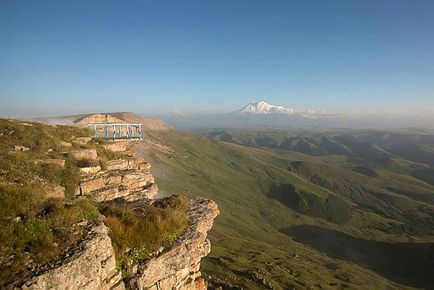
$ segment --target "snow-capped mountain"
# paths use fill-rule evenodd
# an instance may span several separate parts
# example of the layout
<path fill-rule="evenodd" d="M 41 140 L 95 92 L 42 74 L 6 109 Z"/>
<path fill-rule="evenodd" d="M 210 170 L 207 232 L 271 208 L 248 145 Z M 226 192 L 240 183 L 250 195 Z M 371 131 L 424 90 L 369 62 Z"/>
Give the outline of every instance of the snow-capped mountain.
<path fill-rule="evenodd" d="M 244 114 L 254 113 L 252 114 L 268 114 L 273 113 L 292 114 L 296 112 L 297 111 L 293 108 L 288 108 L 280 106 L 275 106 L 267 103 L 263 101 L 258 101 L 260 102 L 252 102 L 248 104 L 243 108 L 234 112 Z"/>

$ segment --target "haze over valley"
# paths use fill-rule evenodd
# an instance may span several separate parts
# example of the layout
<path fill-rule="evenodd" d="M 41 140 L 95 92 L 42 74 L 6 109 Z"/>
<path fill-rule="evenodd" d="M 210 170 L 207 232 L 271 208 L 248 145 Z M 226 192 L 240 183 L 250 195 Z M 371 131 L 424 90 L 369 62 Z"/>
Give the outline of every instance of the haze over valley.
<path fill-rule="evenodd" d="M 434 0 L 352 0 L 281 0 L 157 1 L 153 0 L 35 1 L 0 1 L 0 289 L 11 290 L 139 290 L 386 289 L 434 289 Z"/>
<path fill-rule="evenodd" d="M 254 129 L 341 129 L 349 128 L 366 129 L 386 129 L 409 128 L 415 127 L 429 129 L 434 129 L 434 114 L 430 112 L 415 114 L 410 113 L 394 114 L 379 113 L 375 114 L 368 114 L 362 111 L 358 114 L 344 113 L 335 113 L 320 109 L 315 109 L 299 110 L 295 108 L 272 105 L 264 101 L 250 102 L 242 108 L 227 113 L 215 114 L 202 114 L 180 113 L 169 115 L 158 116 L 177 129 L 191 130 L 221 128 L 232 128 L 241 129 L 245 128 Z"/>

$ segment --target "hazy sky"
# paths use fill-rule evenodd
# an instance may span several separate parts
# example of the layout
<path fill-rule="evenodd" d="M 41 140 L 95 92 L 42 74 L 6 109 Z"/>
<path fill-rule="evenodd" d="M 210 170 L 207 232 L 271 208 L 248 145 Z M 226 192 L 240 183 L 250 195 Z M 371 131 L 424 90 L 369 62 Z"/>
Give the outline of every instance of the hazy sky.
<path fill-rule="evenodd" d="M 130 111 L 153 114 L 180 110 L 194 112 L 223 112 L 235 110 L 251 101 L 263 99 L 271 103 L 303 109 L 316 108 L 340 112 L 414 112 L 434 110 L 434 0 L 422 0 L 360 0 L 240 1 L 231 0 L 167 1 L 160 0 L 150 1 L 39 1 L 0 0 L 0 115 L 34 116 L 103 111 Z"/>

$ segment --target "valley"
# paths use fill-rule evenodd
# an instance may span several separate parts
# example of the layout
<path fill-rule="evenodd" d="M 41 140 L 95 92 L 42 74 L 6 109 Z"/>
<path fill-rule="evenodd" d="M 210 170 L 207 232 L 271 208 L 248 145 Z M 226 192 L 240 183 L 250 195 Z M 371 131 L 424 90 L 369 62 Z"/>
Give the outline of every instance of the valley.
<path fill-rule="evenodd" d="M 207 136 L 173 131 L 146 134 L 144 144 L 137 145 L 136 151 L 150 160 L 154 166 L 154 174 L 163 191 L 180 191 L 213 199 L 220 205 L 221 213 L 210 234 L 214 249 L 202 264 L 202 271 L 224 282 L 227 287 L 239 285 L 249 289 L 333 288 L 378 289 L 433 288 L 434 239 L 434 185 L 430 183 L 434 143 L 433 136 L 427 133 L 366 132 L 300 133 L 258 131 L 238 132 L 208 132 Z"/>

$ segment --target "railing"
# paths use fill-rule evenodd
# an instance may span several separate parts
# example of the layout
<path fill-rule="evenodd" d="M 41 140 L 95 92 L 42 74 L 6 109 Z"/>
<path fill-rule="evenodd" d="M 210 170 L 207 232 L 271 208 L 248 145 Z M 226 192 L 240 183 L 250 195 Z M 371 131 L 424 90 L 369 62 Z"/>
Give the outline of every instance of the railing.
<path fill-rule="evenodd" d="M 91 123 L 87 125 L 93 129 L 94 134 L 94 138 L 115 139 L 143 139 L 142 127 L 142 123 L 131 124 L 133 123 Z"/>

